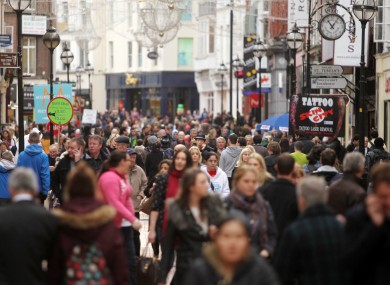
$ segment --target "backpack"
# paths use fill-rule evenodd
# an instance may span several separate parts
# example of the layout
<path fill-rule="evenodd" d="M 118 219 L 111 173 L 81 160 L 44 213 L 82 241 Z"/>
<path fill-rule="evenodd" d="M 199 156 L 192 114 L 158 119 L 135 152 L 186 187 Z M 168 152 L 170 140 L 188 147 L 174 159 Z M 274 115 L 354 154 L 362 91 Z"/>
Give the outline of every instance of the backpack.
<path fill-rule="evenodd" d="M 76 242 L 66 260 L 66 264 L 65 285 L 110 285 L 112 284 L 110 271 L 107 265 L 106 259 L 101 251 L 95 243 L 88 243 Z"/>
<path fill-rule="evenodd" d="M 388 152 L 384 151 L 379 151 L 375 149 L 374 149 L 370 155 L 371 161 L 371 167 L 378 163 L 379 163 L 390 160 L 390 154 Z"/>

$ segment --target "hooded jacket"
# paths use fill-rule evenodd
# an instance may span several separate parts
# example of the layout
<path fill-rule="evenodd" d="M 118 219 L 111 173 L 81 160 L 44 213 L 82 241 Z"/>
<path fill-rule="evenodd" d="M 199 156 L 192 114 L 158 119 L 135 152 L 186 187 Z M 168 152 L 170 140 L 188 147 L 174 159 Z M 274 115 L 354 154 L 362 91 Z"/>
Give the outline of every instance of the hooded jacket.
<path fill-rule="evenodd" d="M 224 150 L 222 151 L 220 159 L 219 166 L 226 174 L 228 178 L 232 177 L 232 172 L 236 164 L 239 159 L 239 156 L 242 150 L 239 146 L 229 146 Z"/>
<path fill-rule="evenodd" d="M 17 167 L 24 167 L 32 169 L 36 174 L 39 185 L 39 190 L 41 194 L 47 196 L 50 186 L 50 175 L 49 160 L 47 155 L 43 151 L 42 146 L 35 144 L 31 144 L 26 147 L 24 151 L 20 153 L 17 164 Z"/>
<path fill-rule="evenodd" d="M 11 162 L 7 160 L 4 159 L 0 161 L 0 199 L 10 199 L 10 195 L 8 189 L 8 181 L 10 174 L 12 171 L 16 166 L 14 162 Z"/>
<path fill-rule="evenodd" d="M 62 224 L 52 258 L 49 261 L 49 284 L 63 284 L 65 275 L 65 269 L 66 260 L 73 247 L 76 242 L 95 242 L 98 248 L 102 252 L 112 276 L 112 284 L 117 285 L 125 285 L 129 284 L 129 278 L 123 240 L 120 231 L 115 227 L 114 220 L 116 213 L 115 209 L 110 206 L 104 205 L 100 202 L 92 198 L 84 197 L 71 199 L 69 203 L 65 204 L 62 210 L 56 208 L 53 212 L 60 220 Z"/>
<path fill-rule="evenodd" d="M 227 197 L 229 195 L 230 191 L 228 179 L 226 174 L 221 168 L 217 167 L 217 171 L 216 175 L 212 177 L 208 172 L 207 169 L 207 165 L 206 167 L 205 165 L 201 167 L 201 170 L 209 177 L 210 181 L 209 189 L 209 193 L 216 193 L 220 195 L 222 199 L 223 198 Z"/>

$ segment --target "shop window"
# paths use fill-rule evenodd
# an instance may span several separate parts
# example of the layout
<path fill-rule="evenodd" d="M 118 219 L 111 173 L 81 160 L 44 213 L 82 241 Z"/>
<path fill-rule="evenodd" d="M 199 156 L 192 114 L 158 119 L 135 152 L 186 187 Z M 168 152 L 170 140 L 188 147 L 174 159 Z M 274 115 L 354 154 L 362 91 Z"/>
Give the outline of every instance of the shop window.
<path fill-rule="evenodd" d="M 214 53 L 215 43 L 215 23 L 212 21 L 210 21 L 209 26 L 209 43 L 209 53 Z"/>
<path fill-rule="evenodd" d="M 35 75 L 36 73 L 36 38 L 34 37 L 23 37 L 22 44 L 23 42 L 23 52 L 22 56 L 23 60 L 23 74 L 28 75 Z"/>
<path fill-rule="evenodd" d="M 212 92 L 208 94 L 207 97 L 207 111 L 212 112 L 214 111 L 214 96 Z"/>
<path fill-rule="evenodd" d="M 193 38 L 179 38 L 178 41 L 178 66 L 183 67 L 191 67 L 192 65 L 193 42 Z"/>

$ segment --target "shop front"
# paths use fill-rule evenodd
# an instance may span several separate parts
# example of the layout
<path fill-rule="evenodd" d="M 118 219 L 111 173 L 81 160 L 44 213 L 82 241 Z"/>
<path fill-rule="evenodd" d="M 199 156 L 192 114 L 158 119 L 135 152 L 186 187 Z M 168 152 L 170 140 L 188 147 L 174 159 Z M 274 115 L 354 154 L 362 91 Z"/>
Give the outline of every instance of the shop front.
<path fill-rule="evenodd" d="M 106 74 L 106 86 L 107 94 L 106 109 L 116 109 L 125 108 L 127 111 L 136 108 L 142 112 L 142 114 L 151 116 L 160 115 L 175 115 L 178 104 L 183 104 L 185 110 L 189 110 L 193 111 L 199 109 L 199 97 L 194 78 L 194 72 L 176 72 L 165 71 L 161 72 L 148 72 L 126 73 Z"/>
<path fill-rule="evenodd" d="M 376 57 L 376 80 L 377 84 L 376 93 L 377 93 L 376 108 L 378 132 L 380 137 L 383 137 L 388 146 L 390 143 L 390 126 L 389 122 L 390 118 L 390 52 L 386 53 L 378 54 L 374 57 Z"/>

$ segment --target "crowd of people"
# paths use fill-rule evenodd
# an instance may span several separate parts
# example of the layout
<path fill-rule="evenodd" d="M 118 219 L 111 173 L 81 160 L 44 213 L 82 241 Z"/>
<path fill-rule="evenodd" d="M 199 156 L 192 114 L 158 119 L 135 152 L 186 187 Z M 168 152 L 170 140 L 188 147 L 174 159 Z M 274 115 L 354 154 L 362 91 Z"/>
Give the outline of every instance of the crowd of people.
<path fill-rule="evenodd" d="M 359 152 L 359 136 L 354 137 L 346 147 L 336 138 L 310 138 L 298 130 L 291 136 L 280 131 L 256 132 L 246 117 L 234 122 L 228 113 L 212 118 L 207 112 L 178 115 L 176 119 L 143 117 L 136 111 L 120 110 L 99 114 L 97 126 L 66 126 L 53 145 L 42 126 L 29 123 L 25 136 L 25 150 L 18 152 L 17 128 L 3 127 L 0 139 L 0 235 L 4 241 L 0 244 L 0 284 L 120 284 L 141 285 L 137 279 L 137 262 L 143 254 L 140 237 L 141 212 L 149 216 L 147 242 L 151 244 L 154 257 L 160 264 L 154 284 L 238 284 L 286 285 L 343 284 L 390 284 L 390 175 L 390 157 L 383 139 L 374 130 L 366 140 L 364 155 Z M 173 281 L 168 280 L 173 267 Z"/>

